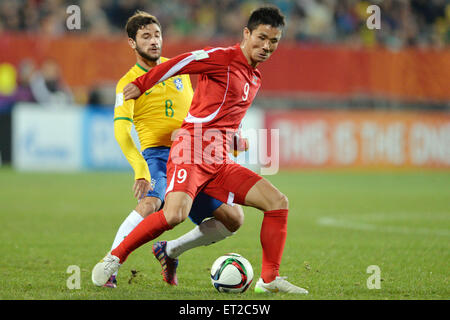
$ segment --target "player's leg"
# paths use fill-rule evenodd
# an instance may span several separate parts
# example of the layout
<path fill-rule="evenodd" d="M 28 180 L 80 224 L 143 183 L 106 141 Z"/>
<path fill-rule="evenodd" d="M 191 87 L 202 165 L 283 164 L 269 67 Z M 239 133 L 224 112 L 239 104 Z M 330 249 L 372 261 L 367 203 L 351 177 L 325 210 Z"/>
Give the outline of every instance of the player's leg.
<path fill-rule="evenodd" d="M 167 186 L 166 165 L 170 150 L 168 147 L 157 147 L 155 148 L 148 148 L 143 151 L 142 154 L 147 163 L 151 178 L 152 189 L 147 193 L 146 197 L 139 201 L 135 209 L 127 217 L 119 228 L 113 243 L 111 250 L 115 249 L 120 243 L 144 218 L 160 209 L 165 196 L 165 191 Z"/>
<path fill-rule="evenodd" d="M 288 198 L 282 193 L 265 178 L 262 178 L 254 184 L 248 191 L 245 197 L 245 201 L 244 205 L 253 207 L 259 209 L 264 212 L 268 211 L 277 210 L 287 210 L 289 206 Z"/>
<path fill-rule="evenodd" d="M 288 201 L 287 197 L 283 194 L 267 180 L 263 178 L 256 183 L 248 192 L 245 198 L 245 205 L 251 206 L 259 209 L 264 212 L 264 216 L 260 233 L 260 240 L 263 250 L 261 278 L 267 283 L 273 281 L 279 274 L 279 270 L 287 233 Z"/>
<path fill-rule="evenodd" d="M 182 253 L 193 248 L 201 246 L 205 246 L 224 239 L 229 236 L 241 226 L 243 219 L 243 210 L 238 206 L 232 207 L 202 193 L 200 193 L 194 200 L 189 216 L 197 226 L 192 230 L 174 240 L 168 241 L 159 241 L 153 244 L 152 251 L 156 259 L 161 263 L 163 280 L 171 285 L 177 285 L 178 281 L 176 271 L 179 263 L 178 258 Z M 218 220 L 225 221 L 226 226 Z M 215 216 L 219 219 L 211 218 Z"/>
<path fill-rule="evenodd" d="M 183 221 L 188 216 L 193 200 L 197 194 L 200 186 L 205 184 L 210 175 L 209 173 L 197 168 L 192 164 L 183 164 L 177 165 L 173 163 L 169 157 L 167 164 L 167 176 L 170 177 L 166 193 L 165 204 L 161 210 L 146 217 L 115 249 L 110 252 L 96 265 L 92 271 L 92 281 L 95 285 L 100 286 L 104 285 L 112 274 L 118 270 L 122 263 L 124 263 L 130 253 L 142 245 L 154 239 Z"/>
<path fill-rule="evenodd" d="M 142 245 L 154 239 L 160 235 L 165 231 L 169 230 L 186 219 L 192 204 L 192 199 L 189 194 L 182 192 L 172 192 L 166 195 L 165 203 L 162 209 L 148 216 L 122 241 L 118 247 L 111 251 L 111 253 L 120 259 L 120 263 L 124 262 L 130 253 Z"/>
<path fill-rule="evenodd" d="M 111 250 L 115 249 L 120 243 L 144 218 L 160 209 L 164 198 L 167 185 L 166 172 L 166 164 L 170 149 L 162 147 L 156 148 L 148 148 L 143 151 L 143 156 L 147 163 L 152 179 L 152 189 L 147 193 L 146 197 L 139 201 L 136 207 L 126 218 L 119 227 L 112 245 Z M 107 287 L 114 288 L 118 285 L 116 279 L 118 272 L 115 272 L 104 286 Z"/>
<path fill-rule="evenodd" d="M 248 192 L 245 198 L 245 205 L 251 206 L 259 209 L 264 212 L 264 216 L 261 228 L 260 239 L 263 250 L 261 278 L 267 283 L 273 281 L 279 274 L 279 269 L 287 233 L 288 201 L 287 197 L 283 194 L 267 180 L 263 178 L 256 183 Z"/>
<path fill-rule="evenodd" d="M 224 239 L 234 234 L 243 223 L 244 217 L 242 208 L 238 205 L 232 206 L 221 202 L 203 193 L 199 193 L 194 200 L 192 208 L 189 217 L 197 226 L 189 232 L 178 238 L 167 242 L 166 251 L 167 255 L 172 258 L 176 258 L 186 251 L 199 246 L 206 246 Z"/>
<path fill-rule="evenodd" d="M 267 180 L 263 178 L 255 183 L 245 196 L 245 205 L 251 206 L 259 209 L 264 212 L 264 216 L 260 233 L 260 239 L 263 255 L 261 276 L 255 286 L 255 292 L 278 292 L 278 291 L 290 293 L 307 294 L 307 290 L 296 286 L 287 281 L 285 277 L 280 277 L 279 272 L 287 235 L 288 205 L 288 198 Z"/>
<path fill-rule="evenodd" d="M 147 196 L 140 201 L 136 207 L 126 218 L 119 227 L 112 245 L 111 250 L 115 249 L 126 236 L 146 217 L 150 214 L 156 212 L 160 208 L 162 203 L 160 198 Z M 104 286 L 109 288 L 113 288 L 117 287 L 117 279 L 118 271 L 112 275 L 108 281 Z"/>
<path fill-rule="evenodd" d="M 122 263 L 124 263 L 130 253 L 147 242 L 153 240 L 164 232 L 171 229 L 176 225 L 182 222 L 187 217 L 198 189 L 204 182 L 198 174 L 196 175 L 192 165 L 180 166 L 174 165 L 169 158 L 167 162 L 167 175 L 171 177 L 169 186 L 165 192 L 173 191 L 166 195 L 164 208 L 148 216 L 136 226 L 120 244 L 106 255 L 92 270 L 92 282 L 98 286 L 103 286 L 108 280 L 119 268 Z"/>
<path fill-rule="evenodd" d="M 166 195 L 165 205 L 162 209 L 148 216 L 132 230 L 129 234 L 115 249 L 110 252 L 96 265 L 92 271 L 92 282 L 98 286 L 103 286 L 108 280 L 119 268 L 126 260 L 129 254 L 144 244 L 156 238 L 166 231 L 171 229 L 176 225 L 185 220 L 188 215 L 193 200 L 189 194 L 182 192 L 172 192 Z"/>
<path fill-rule="evenodd" d="M 235 205 L 222 204 L 218 209 L 213 212 L 215 218 L 222 223 L 227 230 L 230 234 L 228 236 L 233 234 L 243 225 L 244 221 L 244 213 L 242 208 L 240 205 L 234 204 Z"/>
<path fill-rule="evenodd" d="M 176 270 L 179 262 L 178 257 L 186 251 L 196 247 L 209 245 L 218 241 L 222 240 L 231 235 L 239 228 L 243 220 L 243 210 L 238 206 L 232 207 L 202 193 L 199 193 L 193 202 L 189 217 L 197 226 L 190 231 L 174 240 L 166 241 L 159 241 L 153 244 L 152 251 L 156 259 L 161 263 L 162 269 L 161 273 L 164 281 L 171 285 L 178 285 Z M 218 219 L 226 221 L 227 227 L 221 222 Z"/>
<path fill-rule="evenodd" d="M 124 238 L 146 217 L 150 214 L 158 211 L 162 203 L 161 199 L 154 197 L 147 196 L 140 201 L 136 207 L 127 217 L 123 222 L 119 228 L 117 232 L 111 248 L 111 250 L 117 247 Z"/>
<path fill-rule="evenodd" d="M 206 186 L 204 192 L 221 200 L 226 198 L 233 199 L 234 202 L 257 208 L 264 212 L 264 216 L 261 228 L 260 239 L 263 253 L 262 264 L 261 281 L 258 281 L 256 288 L 261 291 L 273 289 L 270 285 L 265 289 L 261 288 L 265 285 L 272 284 L 278 290 L 286 292 L 307 293 L 304 289 L 292 285 L 283 278 L 279 277 L 279 270 L 285 244 L 287 234 L 288 198 L 267 180 L 261 177 L 248 169 L 236 164 L 231 164 L 223 167 L 219 175 L 219 179 L 213 181 Z M 223 193 L 224 189 L 227 193 Z"/>

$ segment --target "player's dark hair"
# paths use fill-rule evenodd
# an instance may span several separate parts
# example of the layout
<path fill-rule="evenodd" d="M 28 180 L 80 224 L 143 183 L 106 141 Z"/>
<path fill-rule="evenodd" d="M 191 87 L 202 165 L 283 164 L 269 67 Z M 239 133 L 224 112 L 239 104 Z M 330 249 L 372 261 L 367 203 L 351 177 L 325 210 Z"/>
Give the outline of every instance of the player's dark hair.
<path fill-rule="evenodd" d="M 251 32 L 255 29 L 260 25 L 269 25 L 276 28 L 283 28 L 285 24 L 284 17 L 283 15 L 277 7 L 270 6 L 268 7 L 262 7 L 257 9 L 252 12 L 247 23 L 247 27 Z"/>
<path fill-rule="evenodd" d="M 129 18 L 126 24 L 125 28 L 129 38 L 136 40 L 136 35 L 139 29 L 143 28 L 144 27 L 149 24 L 155 24 L 159 26 L 159 27 L 161 31 L 161 27 L 160 23 L 156 17 L 146 12 L 137 10 L 134 15 Z"/>

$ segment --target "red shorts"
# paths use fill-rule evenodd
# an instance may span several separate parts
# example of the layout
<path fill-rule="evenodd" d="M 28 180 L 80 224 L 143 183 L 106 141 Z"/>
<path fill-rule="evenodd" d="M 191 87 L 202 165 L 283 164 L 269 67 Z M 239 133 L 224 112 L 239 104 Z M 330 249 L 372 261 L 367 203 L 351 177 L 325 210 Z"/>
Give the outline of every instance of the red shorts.
<path fill-rule="evenodd" d="M 262 178 L 262 177 L 250 170 L 236 163 L 207 164 L 203 163 L 201 164 L 189 163 L 173 164 L 170 155 L 167 164 L 167 172 L 168 186 L 165 193 L 176 191 L 186 192 L 193 200 L 200 191 L 220 201 L 231 205 L 232 203 L 244 204 L 246 195 L 253 185 Z"/>

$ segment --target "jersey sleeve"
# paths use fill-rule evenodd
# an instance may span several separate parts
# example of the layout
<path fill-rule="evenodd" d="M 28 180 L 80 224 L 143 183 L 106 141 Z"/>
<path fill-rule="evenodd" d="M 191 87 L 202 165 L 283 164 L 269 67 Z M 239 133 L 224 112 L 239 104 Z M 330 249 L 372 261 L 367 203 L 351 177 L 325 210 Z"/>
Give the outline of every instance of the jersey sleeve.
<path fill-rule="evenodd" d="M 133 169 L 135 174 L 135 179 L 145 179 L 150 182 L 151 178 L 148 166 L 145 160 L 137 148 L 132 138 L 131 133 L 133 122 L 134 104 L 136 100 L 131 100 L 123 101 L 123 87 L 127 84 L 120 80 L 116 88 L 116 100 L 114 112 L 114 135 L 123 153 Z"/>
<path fill-rule="evenodd" d="M 123 89 L 126 84 L 126 80 L 122 78 L 118 83 L 116 87 L 116 95 L 114 113 L 114 120 L 125 120 L 133 122 L 134 106 L 136 100 L 130 100 L 124 101 L 123 94 Z"/>
<path fill-rule="evenodd" d="M 134 80 L 132 83 L 138 87 L 142 93 L 149 89 L 158 83 L 166 80 L 171 77 L 182 74 L 215 74 L 227 69 L 229 62 L 229 48 L 213 48 L 211 49 L 199 50 L 179 55 L 171 59 L 152 68 L 150 71 Z"/>

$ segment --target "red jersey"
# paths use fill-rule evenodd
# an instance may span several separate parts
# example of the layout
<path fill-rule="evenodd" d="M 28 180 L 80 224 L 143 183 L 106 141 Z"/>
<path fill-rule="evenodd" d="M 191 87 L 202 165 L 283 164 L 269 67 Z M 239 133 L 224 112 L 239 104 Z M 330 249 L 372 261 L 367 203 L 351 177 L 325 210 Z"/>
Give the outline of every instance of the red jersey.
<path fill-rule="evenodd" d="M 259 70 L 249 65 L 241 49 L 239 44 L 225 48 L 218 47 L 200 50 L 180 55 L 156 66 L 144 75 L 137 78 L 133 83 L 138 86 L 142 94 L 156 84 L 176 75 L 183 74 L 199 74 L 198 84 L 187 116 L 182 123 L 181 129 L 192 130 L 195 124 L 201 123 L 203 129 L 219 129 L 224 135 L 226 131 L 236 131 L 254 99 L 261 84 L 261 76 Z"/>
<path fill-rule="evenodd" d="M 189 111 L 181 126 L 181 130 L 172 145 L 167 165 L 168 186 L 166 192 L 179 191 L 187 193 L 193 200 L 202 188 L 205 193 L 223 202 L 244 204 L 247 191 L 262 178 L 252 171 L 229 160 L 227 156 L 233 135 L 229 134 L 237 131 L 244 116 L 254 99 L 261 84 L 261 76 L 259 71 L 248 64 L 239 44 L 226 48 L 208 48 L 180 55 L 154 67 L 150 71 L 136 79 L 133 83 L 138 86 L 141 92 L 146 91 L 159 82 L 180 74 L 200 74 L 199 79 Z M 217 132 L 221 139 L 211 139 L 207 134 L 211 131 Z M 201 124 L 201 131 L 197 131 Z"/>

